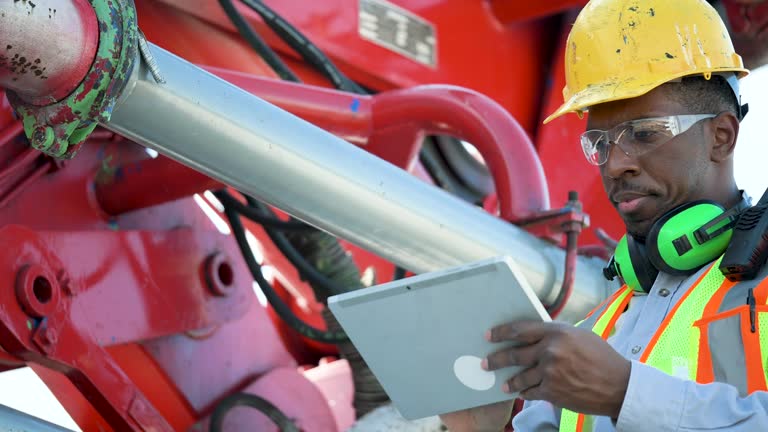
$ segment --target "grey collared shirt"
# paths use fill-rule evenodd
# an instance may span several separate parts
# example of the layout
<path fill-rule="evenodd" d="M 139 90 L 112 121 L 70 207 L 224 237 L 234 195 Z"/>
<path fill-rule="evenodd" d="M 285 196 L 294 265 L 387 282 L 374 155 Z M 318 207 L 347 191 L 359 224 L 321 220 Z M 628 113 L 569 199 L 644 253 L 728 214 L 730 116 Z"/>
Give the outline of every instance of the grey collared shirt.
<path fill-rule="evenodd" d="M 667 315 L 684 294 L 686 290 L 709 266 L 686 278 L 660 273 L 649 294 L 635 294 L 630 302 L 629 307 L 617 322 L 614 334 L 608 339 L 608 343 L 618 352 L 631 361 L 631 372 L 627 392 L 617 422 L 607 417 L 596 417 L 592 432 L 609 432 L 721 431 L 738 432 L 768 431 L 768 392 L 755 392 L 746 397 L 741 397 L 736 387 L 723 383 L 699 384 L 693 381 L 664 373 L 657 369 L 639 362 L 645 348 Z M 560 409 L 545 401 L 526 402 L 525 408 L 513 419 L 513 426 L 516 432 L 533 432 L 558 431 Z M 760 276 L 765 277 L 765 268 Z"/>

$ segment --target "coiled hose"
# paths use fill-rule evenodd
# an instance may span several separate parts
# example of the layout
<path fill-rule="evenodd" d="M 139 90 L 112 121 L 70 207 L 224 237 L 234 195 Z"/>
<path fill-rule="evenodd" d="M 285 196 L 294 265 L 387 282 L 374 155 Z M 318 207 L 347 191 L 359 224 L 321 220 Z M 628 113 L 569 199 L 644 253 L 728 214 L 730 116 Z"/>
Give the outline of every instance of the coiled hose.
<path fill-rule="evenodd" d="M 363 287 L 359 269 L 350 256 L 336 238 L 322 231 L 315 231 L 287 232 L 282 233 L 304 258 L 321 273 L 346 291 L 352 291 Z M 352 343 L 347 340 L 336 344 L 342 358 L 347 360 L 352 371 L 355 392 L 353 404 L 358 418 L 389 402 L 389 398 L 379 382 Z M 344 331 L 329 309 L 325 308 L 321 313 L 330 332 Z M 327 302 L 328 293 L 310 281 L 318 301 Z"/>

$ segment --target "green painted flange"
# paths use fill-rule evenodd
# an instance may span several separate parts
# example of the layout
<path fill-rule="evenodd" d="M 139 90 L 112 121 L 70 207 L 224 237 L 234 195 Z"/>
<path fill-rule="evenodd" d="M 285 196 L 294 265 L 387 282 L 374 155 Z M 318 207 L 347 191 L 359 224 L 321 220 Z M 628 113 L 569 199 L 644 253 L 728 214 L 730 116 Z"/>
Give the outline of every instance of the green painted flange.
<path fill-rule="evenodd" d="M 138 32 L 135 7 L 133 0 L 89 0 L 95 11 L 99 27 L 99 41 L 96 56 L 90 70 L 75 91 L 61 101 L 45 106 L 37 106 L 26 103 L 9 90 L 7 96 L 16 112 L 22 119 L 26 135 L 34 148 L 57 158 L 71 159 L 100 122 L 107 122 L 110 118 L 116 102 L 127 83 L 136 61 L 138 61 Z"/>

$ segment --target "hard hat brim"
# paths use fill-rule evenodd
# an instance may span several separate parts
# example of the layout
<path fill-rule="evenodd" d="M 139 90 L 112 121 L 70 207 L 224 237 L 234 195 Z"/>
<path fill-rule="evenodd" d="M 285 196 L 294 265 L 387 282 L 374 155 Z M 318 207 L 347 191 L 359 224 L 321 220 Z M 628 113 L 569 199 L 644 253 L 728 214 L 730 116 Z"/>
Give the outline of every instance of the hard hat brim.
<path fill-rule="evenodd" d="M 636 78 L 604 83 L 600 85 L 591 86 L 575 94 L 558 108 L 557 110 L 544 120 L 543 124 L 547 124 L 553 120 L 568 113 L 582 113 L 588 111 L 589 107 L 605 103 L 639 97 L 648 93 L 663 84 L 678 78 L 689 76 L 728 73 L 736 73 L 740 79 L 748 75 L 749 71 L 743 68 L 724 68 L 708 71 L 703 71 L 695 74 L 685 73 L 675 76 L 668 77 L 663 81 L 641 82 Z"/>

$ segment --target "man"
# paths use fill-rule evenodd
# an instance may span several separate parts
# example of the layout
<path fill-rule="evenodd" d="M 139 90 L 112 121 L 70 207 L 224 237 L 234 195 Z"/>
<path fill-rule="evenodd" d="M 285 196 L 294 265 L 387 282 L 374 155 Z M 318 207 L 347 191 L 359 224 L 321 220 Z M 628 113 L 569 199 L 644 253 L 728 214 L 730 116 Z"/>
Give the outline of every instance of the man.
<path fill-rule="evenodd" d="M 747 74 L 716 11 L 704 0 L 592 0 L 581 12 L 569 34 L 566 62 L 565 103 L 548 120 L 569 112 L 589 112 L 587 130 L 580 140 L 589 162 L 598 166 L 607 195 L 626 224 L 627 234 L 618 247 L 611 268 L 627 283 L 576 327 L 558 323 L 513 322 L 490 330 L 487 336 L 492 342 L 517 343 L 517 347 L 501 349 L 483 361 L 489 371 L 517 365 L 525 369 L 502 385 L 505 391 L 518 392 L 527 405 L 513 420 L 515 431 L 768 431 L 768 393 L 765 388 L 768 353 L 768 285 L 765 268 L 754 279 L 736 283 L 726 280 L 718 265 L 730 237 L 714 237 L 698 245 L 688 236 L 661 237 L 681 226 L 692 234 L 711 219 L 728 222 L 726 209 L 744 209 L 750 205 L 736 185 L 733 173 L 733 154 L 744 109 L 740 106 L 737 79 Z M 501 431 L 510 420 L 511 404 L 501 403 L 440 416 L 451 431 Z M 711 254 L 688 270 L 692 250 Z M 695 211 L 718 208 L 710 202 L 720 204 L 722 213 L 714 216 L 696 216 Z"/>

